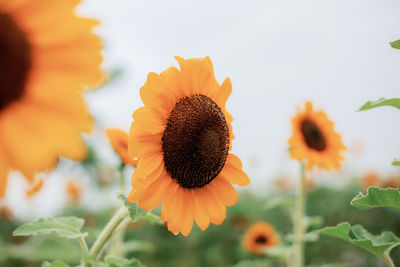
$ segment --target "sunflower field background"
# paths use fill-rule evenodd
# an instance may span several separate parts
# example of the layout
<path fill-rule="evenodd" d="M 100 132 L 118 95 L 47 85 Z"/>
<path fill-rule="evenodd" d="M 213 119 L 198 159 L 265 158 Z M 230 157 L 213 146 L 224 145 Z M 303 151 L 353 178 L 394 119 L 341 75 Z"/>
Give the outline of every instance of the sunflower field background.
<path fill-rule="evenodd" d="M 356 266 L 400 266 L 400 169 L 399 116 L 400 22 L 398 1 L 292 1 L 212 1 L 52 0 L 0 0 L 0 266 L 43 266 L 47 267 L 90 266 L 128 267 L 141 266 Z"/>

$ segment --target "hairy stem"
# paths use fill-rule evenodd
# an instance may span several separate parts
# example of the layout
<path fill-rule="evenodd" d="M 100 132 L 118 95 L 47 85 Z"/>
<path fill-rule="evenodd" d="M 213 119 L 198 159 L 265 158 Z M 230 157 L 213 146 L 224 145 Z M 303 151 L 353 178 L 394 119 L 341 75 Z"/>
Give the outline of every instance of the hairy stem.
<path fill-rule="evenodd" d="M 121 206 L 120 208 L 114 215 L 107 224 L 98 237 L 91 248 L 90 252 L 90 256 L 97 258 L 105 245 L 110 238 L 113 234 L 115 229 L 117 228 L 121 221 L 123 221 L 128 215 L 129 217 L 129 212 L 127 208 L 125 206 Z"/>

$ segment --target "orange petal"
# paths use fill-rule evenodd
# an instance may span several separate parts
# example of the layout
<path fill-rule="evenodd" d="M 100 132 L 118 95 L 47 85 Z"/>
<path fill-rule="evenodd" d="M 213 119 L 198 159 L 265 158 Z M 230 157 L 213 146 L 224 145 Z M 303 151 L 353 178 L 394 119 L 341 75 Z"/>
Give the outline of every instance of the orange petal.
<path fill-rule="evenodd" d="M 162 214 L 164 214 L 163 218 L 163 221 L 167 221 L 169 216 L 170 216 L 170 210 L 173 204 L 174 198 L 178 189 L 179 185 L 173 180 L 169 186 L 167 187 L 166 192 L 168 192 L 168 193 L 164 195 L 161 208 L 162 210 Z"/>
<path fill-rule="evenodd" d="M 204 188 L 201 191 L 201 196 L 207 208 L 209 216 L 210 216 L 210 222 L 211 222 L 217 225 L 222 224 L 222 223 L 226 216 L 226 208 L 216 195 L 215 196 L 213 190 L 208 190 Z"/>
<path fill-rule="evenodd" d="M 209 184 L 213 187 L 213 188 L 215 192 L 217 192 L 219 198 L 225 206 L 232 206 L 236 204 L 238 200 L 238 193 L 231 183 L 226 180 L 225 178 L 221 177 L 216 177 L 212 183 Z"/>
<path fill-rule="evenodd" d="M 183 82 L 185 86 L 184 89 L 186 95 L 191 95 L 197 93 L 208 95 L 216 90 L 219 86 L 214 76 L 211 60 L 207 57 L 203 59 L 199 58 L 192 58 L 186 60 L 180 57 L 175 57 L 179 64 L 181 70 Z"/>
<path fill-rule="evenodd" d="M 163 176 L 158 179 L 151 185 L 147 188 L 145 193 L 141 196 L 141 198 L 138 202 L 139 207 L 145 210 L 150 211 L 157 207 L 160 203 L 162 200 L 163 195 L 167 193 L 165 189 L 168 187 L 171 182 L 171 178 L 167 176 Z"/>
<path fill-rule="evenodd" d="M 194 189 L 193 192 L 194 203 L 195 213 L 195 219 L 198 226 L 203 231 L 208 228 L 210 221 L 208 213 L 207 208 L 204 203 L 204 201 L 201 197 L 201 194 L 199 194 L 198 190 Z"/>
<path fill-rule="evenodd" d="M 181 232 L 182 228 L 182 224 L 184 205 L 184 193 L 183 188 L 179 187 L 178 188 L 178 189 L 174 196 L 172 204 L 168 212 L 169 217 L 168 218 L 168 230 L 175 234 Z"/>
<path fill-rule="evenodd" d="M 128 152 L 131 157 L 138 158 L 142 155 L 148 150 L 156 151 L 158 149 L 161 154 L 162 143 L 161 142 L 162 134 L 158 134 L 154 135 L 148 134 L 141 129 L 136 123 L 132 123 L 129 133 L 128 142 Z"/>
<path fill-rule="evenodd" d="M 232 183 L 235 184 L 242 186 L 248 185 L 250 182 L 250 180 L 246 173 L 242 170 L 242 165 L 241 161 L 238 157 L 233 154 L 230 153 L 227 158 L 224 167 L 220 173 L 220 175 Z"/>
<path fill-rule="evenodd" d="M 214 101 L 221 107 L 225 107 L 226 102 L 230 95 L 232 91 L 232 86 L 230 78 L 228 78 L 230 77 L 226 78 L 218 90 L 217 90 L 215 94 Z"/>
<path fill-rule="evenodd" d="M 138 127 L 146 131 L 147 133 L 152 134 L 157 134 L 163 132 L 166 126 L 166 121 L 160 114 L 157 110 L 147 107 L 142 107 L 138 109 L 137 109 L 133 114 L 134 123 L 138 125 Z"/>
<path fill-rule="evenodd" d="M 183 190 L 184 196 L 184 202 L 182 224 L 182 229 L 181 231 L 182 235 L 187 236 L 191 231 L 193 226 L 194 216 L 194 203 L 192 191 L 189 189 L 185 189 Z"/>
<path fill-rule="evenodd" d="M 130 199 L 127 199 L 131 202 L 135 202 L 142 198 L 142 195 L 145 194 L 151 184 L 156 181 L 162 176 L 163 170 L 162 168 L 156 168 L 152 173 L 148 175 L 143 177 L 139 176 L 135 176 L 137 171 L 135 170 L 134 174 L 132 176 L 132 188 L 133 186 L 132 194 Z"/>
<path fill-rule="evenodd" d="M 177 98 L 173 96 L 178 93 L 177 88 L 169 88 L 169 86 L 161 76 L 155 73 L 149 73 L 146 81 L 144 85 L 140 89 L 140 95 L 143 102 L 146 106 L 159 110 L 161 114 L 165 114 L 163 119 L 166 119 L 170 112 L 173 108 L 177 100 Z M 168 76 L 174 73 L 170 71 L 173 69 L 167 69 L 168 73 L 164 72 L 164 76 Z"/>

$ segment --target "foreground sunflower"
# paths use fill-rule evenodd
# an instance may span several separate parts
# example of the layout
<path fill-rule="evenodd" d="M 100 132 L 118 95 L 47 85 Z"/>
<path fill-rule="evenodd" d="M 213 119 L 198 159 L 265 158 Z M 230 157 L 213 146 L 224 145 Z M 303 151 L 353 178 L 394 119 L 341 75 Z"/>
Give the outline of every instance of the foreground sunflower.
<path fill-rule="evenodd" d="M 99 23 L 95 20 L 75 17 L 74 10 L 79 1 L 63 0 L 52 1 L 46 0 L 0 0 L 0 143 L 0 197 L 4 196 L 7 184 L 7 175 L 10 170 L 20 170 L 31 183 L 35 172 L 43 171 L 55 165 L 60 155 L 76 160 L 82 160 L 86 155 L 86 148 L 79 132 L 92 130 L 92 122 L 82 95 L 82 85 L 96 85 L 102 78 L 102 72 L 99 66 L 102 60 L 100 39 L 90 32 Z"/>
<path fill-rule="evenodd" d="M 194 219 L 201 230 L 205 230 L 210 223 L 221 224 L 226 217 L 226 206 L 233 206 L 238 201 L 238 194 L 232 184 L 244 186 L 250 183 L 249 179 L 242 169 L 242 164 L 239 158 L 229 152 L 233 136 L 231 127 L 232 117 L 224 108 L 232 89 L 229 77 L 221 85 L 215 80 L 212 63 L 209 58 L 184 60 L 180 57 L 175 57 L 180 66 L 180 71 L 173 66 L 160 74 L 150 73 L 146 82 L 140 91 L 141 97 L 145 106 L 138 109 L 133 114 L 134 122 L 130 128 L 128 149 L 131 157 L 138 158 L 139 163 L 132 177 L 132 183 L 133 189 L 128 198 L 130 202 L 138 202 L 139 207 L 146 210 L 152 210 L 161 203 L 161 220 L 168 222 L 168 229 L 174 233 L 181 233 L 186 236 L 190 233 Z"/>
<path fill-rule="evenodd" d="M 280 243 L 280 239 L 273 226 L 263 221 L 258 222 L 253 224 L 245 234 L 243 239 L 242 244 L 246 251 L 256 255 L 264 255 L 267 253 L 267 249 L 278 246 Z"/>
<path fill-rule="evenodd" d="M 110 143 L 114 150 L 120 158 L 123 164 L 128 165 L 130 165 L 136 167 L 137 165 L 137 160 L 130 157 L 128 151 L 128 133 L 122 130 L 115 128 L 110 128 L 105 131 L 107 137 Z"/>
<path fill-rule="evenodd" d="M 325 112 L 321 110 L 313 110 L 312 102 L 306 102 L 305 106 L 305 110 L 298 109 L 296 116 L 292 120 L 292 135 L 288 142 L 290 147 L 290 157 L 297 160 L 305 162 L 307 170 L 311 170 L 316 166 L 327 170 L 332 169 L 338 169 L 342 160 L 344 159 L 342 153 L 346 149 L 342 142 L 341 137 L 334 129 L 334 124 L 327 116 Z"/>

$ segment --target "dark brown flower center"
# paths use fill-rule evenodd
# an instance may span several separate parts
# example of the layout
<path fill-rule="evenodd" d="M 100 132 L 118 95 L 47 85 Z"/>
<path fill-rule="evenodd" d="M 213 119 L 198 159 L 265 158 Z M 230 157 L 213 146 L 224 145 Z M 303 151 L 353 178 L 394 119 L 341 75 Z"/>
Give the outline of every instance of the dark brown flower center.
<path fill-rule="evenodd" d="M 191 188 L 202 187 L 208 184 L 217 176 L 224 166 L 229 149 L 229 130 L 223 113 L 216 103 L 206 96 L 202 95 L 194 95 L 181 98 L 176 104 L 169 117 L 162 139 L 162 148 L 165 166 L 169 175 L 176 180 L 178 184 L 185 188 Z"/>
<path fill-rule="evenodd" d="M 301 124 L 301 131 L 303 135 L 303 137 L 308 147 L 318 151 L 322 151 L 325 150 L 326 146 L 326 142 L 325 138 L 320 130 L 315 123 L 310 120 L 306 119 L 304 119 Z"/>
<path fill-rule="evenodd" d="M 0 89 L 0 110 L 6 107 L 13 102 L 17 100 L 23 95 L 28 72 L 31 66 L 31 49 L 25 35 L 9 15 L 0 12 Z"/>
<path fill-rule="evenodd" d="M 258 244 L 263 244 L 267 243 L 267 238 L 265 236 L 261 235 L 259 236 L 255 239 L 255 242 Z"/>

